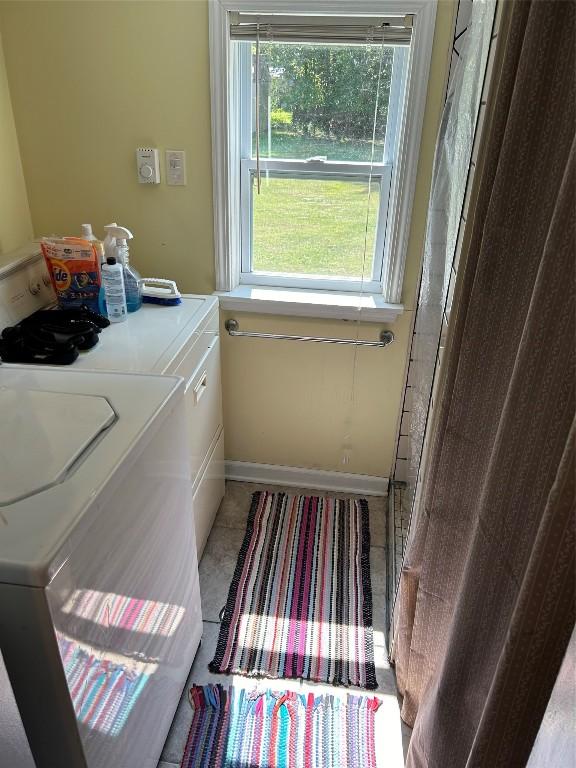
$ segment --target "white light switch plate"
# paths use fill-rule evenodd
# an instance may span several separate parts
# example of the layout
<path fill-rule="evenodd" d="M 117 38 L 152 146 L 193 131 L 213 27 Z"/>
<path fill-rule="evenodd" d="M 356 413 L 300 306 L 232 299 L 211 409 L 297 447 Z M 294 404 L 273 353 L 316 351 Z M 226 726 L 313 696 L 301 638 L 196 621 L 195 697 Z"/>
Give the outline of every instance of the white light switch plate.
<path fill-rule="evenodd" d="M 169 185 L 186 185 L 186 158 L 185 151 L 181 150 L 166 150 L 165 154 L 166 172 L 166 183 Z"/>

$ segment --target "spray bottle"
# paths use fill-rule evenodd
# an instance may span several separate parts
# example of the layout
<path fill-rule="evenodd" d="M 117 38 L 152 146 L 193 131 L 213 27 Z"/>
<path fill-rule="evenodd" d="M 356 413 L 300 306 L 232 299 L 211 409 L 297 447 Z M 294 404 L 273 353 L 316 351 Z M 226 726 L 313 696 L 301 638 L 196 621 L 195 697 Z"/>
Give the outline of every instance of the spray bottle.
<path fill-rule="evenodd" d="M 116 241 L 116 237 L 111 235 L 108 228 L 116 228 L 117 226 L 116 221 L 104 227 L 106 234 L 103 243 L 105 259 L 115 257 Z"/>
<path fill-rule="evenodd" d="M 127 228 L 112 224 L 106 226 L 105 229 L 108 235 L 116 240 L 114 256 L 119 264 L 122 264 L 124 276 L 124 283 L 128 312 L 134 312 L 141 308 L 142 302 L 142 283 L 140 275 L 135 268 L 130 265 L 129 260 L 129 252 L 127 240 L 132 239 L 133 235 Z"/>

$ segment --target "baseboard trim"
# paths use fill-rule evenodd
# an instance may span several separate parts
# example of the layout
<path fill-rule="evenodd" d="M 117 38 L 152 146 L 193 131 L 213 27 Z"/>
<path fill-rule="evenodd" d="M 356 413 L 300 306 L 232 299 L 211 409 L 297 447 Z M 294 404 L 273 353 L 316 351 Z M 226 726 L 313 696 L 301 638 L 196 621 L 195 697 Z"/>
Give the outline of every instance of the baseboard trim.
<path fill-rule="evenodd" d="M 304 488 L 378 496 L 386 496 L 388 487 L 388 478 L 358 474 L 319 470 L 287 466 L 262 464 L 237 461 L 225 461 L 225 477 L 229 480 Z"/>

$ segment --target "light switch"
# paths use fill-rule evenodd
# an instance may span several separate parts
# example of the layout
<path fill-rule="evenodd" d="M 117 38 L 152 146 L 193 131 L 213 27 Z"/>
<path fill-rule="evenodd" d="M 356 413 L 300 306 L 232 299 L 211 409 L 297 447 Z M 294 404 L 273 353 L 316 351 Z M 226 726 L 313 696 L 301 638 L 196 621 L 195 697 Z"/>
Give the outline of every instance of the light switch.
<path fill-rule="evenodd" d="M 186 185 L 186 162 L 185 151 L 181 150 L 166 150 L 165 154 L 166 168 L 166 179 L 168 185 Z"/>

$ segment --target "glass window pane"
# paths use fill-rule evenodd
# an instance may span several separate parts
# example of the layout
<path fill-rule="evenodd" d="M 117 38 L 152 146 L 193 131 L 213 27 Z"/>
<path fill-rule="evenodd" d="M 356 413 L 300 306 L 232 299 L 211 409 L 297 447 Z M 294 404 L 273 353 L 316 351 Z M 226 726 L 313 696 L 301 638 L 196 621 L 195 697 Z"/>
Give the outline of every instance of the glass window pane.
<path fill-rule="evenodd" d="M 379 181 L 372 181 L 370 195 L 368 195 L 368 181 L 346 179 L 290 177 L 285 174 L 263 173 L 261 179 L 261 193 L 257 194 L 255 172 L 251 177 L 253 213 L 252 269 L 256 271 L 320 276 L 371 280 L 380 193 Z"/>
<path fill-rule="evenodd" d="M 372 141 L 375 111 L 378 101 L 374 155 L 374 162 L 382 162 L 392 70 L 393 48 L 379 44 L 353 45 L 261 42 L 259 68 L 259 114 L 260 152 L 262 157 L 293 159 L 306 159 L 319 156 L 331 161 L 371 162 L 372 157 Z M 256 152 L 255 88 L 253 86 L 252 115 L 252 152 Z M 255 44 L 252 48 L 253 83 L 255 76 Z"/>

